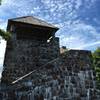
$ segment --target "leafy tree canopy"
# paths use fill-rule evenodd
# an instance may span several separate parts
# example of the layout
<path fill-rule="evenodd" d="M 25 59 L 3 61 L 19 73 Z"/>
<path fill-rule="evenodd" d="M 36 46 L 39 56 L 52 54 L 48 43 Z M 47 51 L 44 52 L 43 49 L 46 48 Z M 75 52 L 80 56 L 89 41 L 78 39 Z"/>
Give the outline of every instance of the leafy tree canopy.
<path fill-rule="evenodd" d="M 93 57 L 97 57 L 95 58 L 100 57 L 100 47 L 99 47 L 94 51 L 93 56 Z"/>
<path fill-rule="evenodd" d="M 1 1 L 3 0 L 0 0 L 0 4 L 1 6 Z"/>
<path fill-rule="evenodd" d="M 98 47 L 93 53 L 93 58 L 94 64 L 94 68 L 96 72 L 97 85 L 97 86 L 100 90 L 100 47 Z"/>
<path fill-rule="evenodd" d="M 0 36 L 7 41 L 8 40 L 10 39 L 11 35 L 11 33 L 7 32 L 3 31 L 5 30 L 0 29 Z"/>

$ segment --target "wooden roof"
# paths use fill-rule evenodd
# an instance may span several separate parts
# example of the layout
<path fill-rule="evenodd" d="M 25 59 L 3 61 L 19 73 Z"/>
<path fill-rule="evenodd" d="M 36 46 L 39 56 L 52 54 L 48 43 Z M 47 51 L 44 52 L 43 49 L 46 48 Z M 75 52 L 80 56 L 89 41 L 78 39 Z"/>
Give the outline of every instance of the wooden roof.
<path fill-rule="evenodd" d="M 45 21 L 32 16 L 22 16 L 24 17 L 20 17 L 7 20 L 10 21 L 18 22 L 26 24 L 36 25 L 42 27 L 40 26 L 44 27 L 51 28 L 58 30 L 59 29 L 55 26 L 49 23 L 45 22 Z"/>

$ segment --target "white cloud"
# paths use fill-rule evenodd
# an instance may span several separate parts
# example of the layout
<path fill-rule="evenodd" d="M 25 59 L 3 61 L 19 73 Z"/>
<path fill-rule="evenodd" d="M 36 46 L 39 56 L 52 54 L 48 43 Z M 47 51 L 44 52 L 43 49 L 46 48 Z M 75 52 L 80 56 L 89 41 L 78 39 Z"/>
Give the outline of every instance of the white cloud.
<path fill-rule="evenodd" d="M 76 49 L 89 49 L 91 47 L 98 46 L 99 44 L 99 42 L 98 42 L 100 39 L 100 34 L 96 31 L 95 27 L 94 27 L 90 25 L 85 24 L 85 23 L 78 20 L 77 21 L 71 22 L 70 21 L 65 23 L 67 26 L 64 26 L 63 25 L 63 23 L 61 23 L 61 27 L 62 25 L 63 27 L 64 28 L 58 32 L 58 36 L 60 36 L 60 40 L 61 40 L 60 44 L 63 45 L 67 46 L 67 48 Z"/>
<path fill-rule="evenodd" d="M 1 44 L 0 42 L 0 64 L 3 64 L 4 54 L 5 54 L 6 42 L 5 40 L 0 40 Z"/>
<path fill-rule="evenodd" d="M 72 49 L 88 49 L 89 50 L 94 48 L 92 47 L 98 47 L 96 46 L 100 45 L 100 41 L 88 42 L 88 44 L 85 40 L 78 36 L 76 37 L 72 37 L 74 36 L 68 37 L 62 36 L 61 39 L 62 41 L 60 43 L 62 47 L 64 45 L 65 46 L 66 44 L 67 48 Z"/>
<path fill-rule="evenodd" d="M 1 11 L 2 11 L 1 15 L 5 15 L 9 17 L 12 16 L 10 17 L 15 16 L 13 17 L 18 16 L 29 15 L 34 14 L 32 15 L 38 16 L 52 22 L 53 24 L 54 22 L 57 23 L 62 22 L 75 19 L 77 16 L 77 11 L 82 4 L 82 0 L 66 0 L 68 1 L 64 0 L 37 0 L 39 1 L 35 0 L 4 0 L 1 7 L 0 8 L 3 10 L 0 10 Z M 84 2 L 89 2 L 85 0 Z M 89 5 L 84 5 L 87 6 Z"/>
<path fill-rule="evenodd" d="M 83 39 L 82 40 L 80 36 L 74 37 L 76 36 L 71 36 L 67 37 L 66 35 L 66 38 L 63 34 L 63 37 L 62 35 L 60 39 L 61 39 L 60 45 L 61 43 L 61 46 L 66 45 L 68 47 L 66 48 L 73 49 L 81 49 L 80 46 L 85 44 L 85 41 Z"/>
<path fill-rule="evenodd" d="M 79 47 L 82 49 L 90 47 L 97 45 L 100 45 L 100 41 L 96 41 L 94 42 L 82 45 Z"/>
<path fill-rule="evenodd" d="M 5 20 L 1 19 L 0 20 L 0 29 L 6 29 L 7 23 Z"/>
<path fill-rule="evenodd" d="M 3 0 L 3 2 L 1 6 L 0 7 L 0 12 L 1 16 L 0 17 L 1 21 L 0 28 L 5 28 L 5 23 L 8 18 L 17 17 L 17 16 L 32 15 L 37 16 L 48 21 L 48 22 L 55 23 L 58 27 L 59 25 L 60 30 L 57 32 L 57 36 L 63 37 L 62 36 L 63 34 L 64 38 L 61 38 L 61 42 L 60 43 L 61 45 L 65 45 L 69 47 L 70 48 L 79 48 L 80 46 L 85 44 L 88 43 L 90 44 L 90 40 L 92 42 L 98 41 L 100 36 L 94 27 L 83 22 L 75 18 L 79 17 L 78 16 L 78 11 L 80 10 L 80 6 L 82 6 L 84 4 L 84 7 L 89 7 L 94 4 L 93 0 L 83 0 L 85 1 L 81 0 Z"/>
<path fill-rule="evenodd" d="M 0 76 L 1 78 L 1 74 L 3 69 L 3 64 L 5 51 L 6 45 L 6 41 L 2 40 L 0 40 Z"/>

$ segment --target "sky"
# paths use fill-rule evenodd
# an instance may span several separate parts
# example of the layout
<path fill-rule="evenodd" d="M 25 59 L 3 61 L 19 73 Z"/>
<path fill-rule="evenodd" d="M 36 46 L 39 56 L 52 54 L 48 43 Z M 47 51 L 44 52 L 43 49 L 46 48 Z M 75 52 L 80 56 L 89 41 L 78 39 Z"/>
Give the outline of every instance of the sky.
<path fill-rule="evenodd" d="M 7 22 L 8 19 L 17 17 L 31 15 L 37 17 L 55 25 L 60 28 L 59 29 L 57 33 L 56 31 L 56 37 L 57 35 L 60 39 L 60 46 L 64 46 L 63 45 L 70 49 L 77 49 L 92 50 L 92 51 L 96 49 L 96 47 L 100 46 L 100 0 L 2 0 L 2 5 L 0 5 L 0 28 L 6 30 Z M 1 40 L 0 47 L 0 65 L 2 65 L 5 51 L 5 43 L 7 43 L 3 40 Z"/>

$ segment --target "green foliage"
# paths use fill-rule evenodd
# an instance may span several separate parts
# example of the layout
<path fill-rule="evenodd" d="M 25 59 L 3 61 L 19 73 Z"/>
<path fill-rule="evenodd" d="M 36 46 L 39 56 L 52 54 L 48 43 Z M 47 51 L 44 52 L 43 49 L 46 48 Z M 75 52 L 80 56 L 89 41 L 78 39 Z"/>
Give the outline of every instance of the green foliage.
<path fill-rule="evenodd" d="M 100 47 L 99 47 L 94 51 L 93 56 L 94 68 L 96 72 L 97 85 L 97 86 L 100 90 Z"/>
<path fill-rule="evenodd" d="M 3 31 L 5 30 L 0 29 L 0 36 L 7 41 L 8 40 L 10 39 L 11 35 L 11 33 L 7 32 Z"/>
<path fill-rule="evenodd" d="M 1 6 L 1 1 L 3 0 L 0 0 L 0 4 Z"/>
<path fill-rule="evenodd" d="M 94 51 L 93 56 L 96 57 L 100 57 L 100 47 L 99 47 Z"/>

